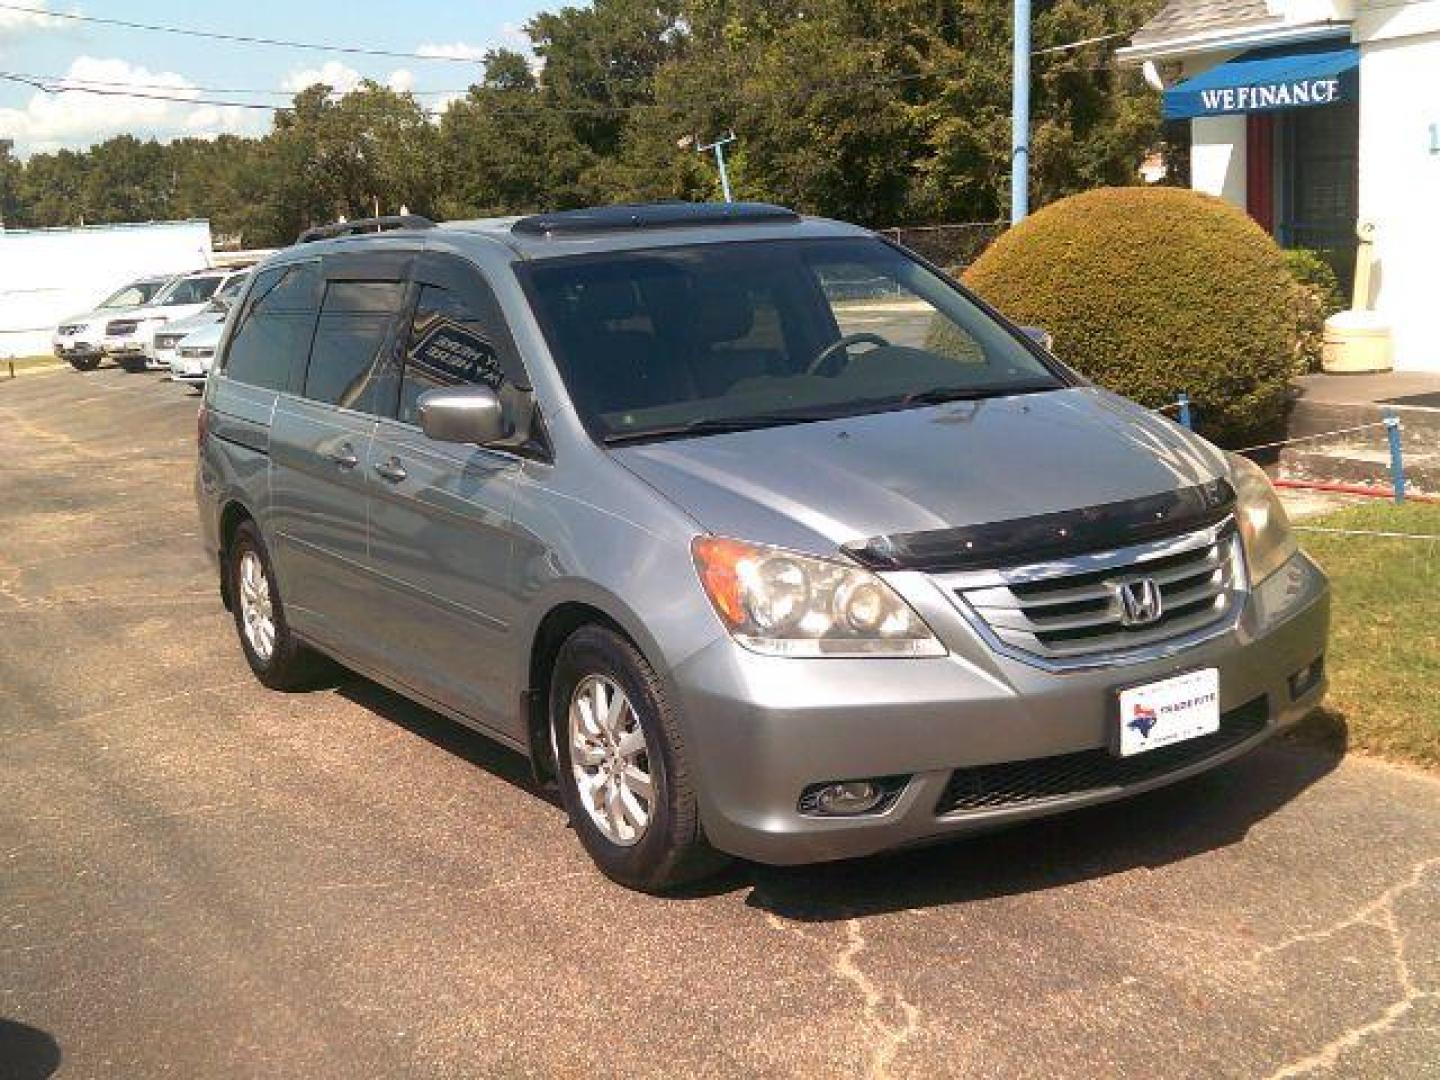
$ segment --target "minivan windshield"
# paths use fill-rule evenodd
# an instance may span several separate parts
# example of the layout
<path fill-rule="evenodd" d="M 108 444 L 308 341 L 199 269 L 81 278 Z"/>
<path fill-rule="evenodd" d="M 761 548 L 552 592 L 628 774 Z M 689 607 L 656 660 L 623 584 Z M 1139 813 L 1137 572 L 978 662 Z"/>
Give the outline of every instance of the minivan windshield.
<path fill-rule="evenodd" d="M 596 438 L 615 443 L 748 429 L 941 403 L 1056 389 L 1068 384 L 1029 347 L 960 291 L 919 262 L 876 238 L 719 243 L 539 261 L 528 270 L 529 288 L 563 377 L 581 417 Z"/>

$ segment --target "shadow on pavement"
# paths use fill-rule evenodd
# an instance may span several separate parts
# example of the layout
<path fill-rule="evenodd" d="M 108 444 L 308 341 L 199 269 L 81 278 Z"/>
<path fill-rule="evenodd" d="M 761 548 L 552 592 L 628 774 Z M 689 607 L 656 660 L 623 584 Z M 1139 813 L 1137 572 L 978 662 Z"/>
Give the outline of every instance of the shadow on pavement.
<path fill-rule="evenodd" d="M 400 726 L 451 754 L 544 801 L 558 806 L 558 796 L 552 791 L 536 785 L 528 758 L 490 738 L 359 675 L 341 671 L 335 683 L 336 692 L 348 700 Z"/>
<path fill-rule="evenodd" d="M 0 1018 L 0 1080 L 45 1080 L 58 1070 L 62 1056 L 58 1043 L 48 1033 L 19 1022 Z"/>
<path fill-rule="evenodd" d="M 747 904 L 796 921 L 821 922 L 1047 890 L 1141 868 L 1157 868 L 1240 842 L 1251 827 L 1286 805 L 1333 770 L 1344 756 L 1344 739 L 1317 746 L 1273 742 L 1208 773 L 1147 794 L 989 834 L 867 859 L 795 868 L 745 866 L 743 883 L 751 885 Z"/>
<path fill-rule="evenodd" d="M 1319 709 L 1294 732 L 1201 776 L 1143 795 L 1010 828 L 864 859 L 797 867 L 775 867 L 739 862 L 718 876 L 670 895 L 675 900 L 698 899 L 749 889 L 746 904 L 789 919 L 820 922 L 1046 890 L 1144 867 L 1159 867 L 1239 842 L 1251 828 L 1334 770 L 1346 753 L 1347 731 L 1343 715 Z M 489 738 L 362 677 L 345 675 L 336 684 L 340 695 L 553 806 L 559 805 L 555 792 L 536 786 L 528 759 Z M 586 858 L 577 843 L 575 859 Z"/>

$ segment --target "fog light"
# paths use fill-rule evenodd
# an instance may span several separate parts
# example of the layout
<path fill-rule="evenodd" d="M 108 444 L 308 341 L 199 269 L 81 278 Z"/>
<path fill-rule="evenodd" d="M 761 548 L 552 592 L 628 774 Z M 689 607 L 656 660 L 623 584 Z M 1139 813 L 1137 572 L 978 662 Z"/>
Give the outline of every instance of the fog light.
<path fill-rule="evenodd" d="M 904 787 L 908 777 L 900 776 L 847 781 L 836 781 L 810 785 L 802 794 L 797 807 L 801 813 L 814 816 L 850 817 L 882 812 L 891 805 Z"/>
<path fill-rule="evenodd" d="M 1324 656 L 1322 655 L 1289 677 L 1289 690 L 1292 701 L 1298 700 L 1316 687 L 1321 681 L 1324 671 Z"/>

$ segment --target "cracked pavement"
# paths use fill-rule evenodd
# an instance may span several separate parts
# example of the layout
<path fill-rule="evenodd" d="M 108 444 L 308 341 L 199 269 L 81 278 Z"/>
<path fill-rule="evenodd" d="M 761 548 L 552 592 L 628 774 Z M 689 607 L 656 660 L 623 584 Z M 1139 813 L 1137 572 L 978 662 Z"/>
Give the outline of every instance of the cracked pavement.
<path fill-rule="evenodd" d="M 1440 780 L 1384 765 L 1279 743 L 1197 780 L 1139 799 L 954 845 L 849 864 L 782 870 L 743 865 L 694 895 L 662 900 L 625 893 L 593 872 L 554 803 L 529 788 L 525 763 L 486 740 L 356 677 L 314 694 L 272 694 L 250 679 L 197 543 L 190 492 L 196 396 L 182 387 L 105 368 L 85 375 L 59 370 L 0 384 L 0 1078 L 40 1076 L 58 1051 L 61 1076 L 886 1076 L 1440 1077 Z"/>

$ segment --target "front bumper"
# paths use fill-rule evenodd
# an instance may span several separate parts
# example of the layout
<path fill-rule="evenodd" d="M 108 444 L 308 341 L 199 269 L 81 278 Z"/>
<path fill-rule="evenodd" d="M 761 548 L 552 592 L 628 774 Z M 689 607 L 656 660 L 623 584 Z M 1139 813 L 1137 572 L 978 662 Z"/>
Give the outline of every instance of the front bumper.
<path fill-rule="evenodd" d="M 1325 655 L 1330 596 L 1324 576 L 1305 555 L 1298 555 L 1249 594 L 1233 628 L 1182 652 L 1145 662 L 1057 673 L 996 655 L 977 639 L 953 604 L 910 581 L 902 589 L 952 652 L 939 659 L 804 660 L 758 656 L 722 639 L 678 666 L 673 673 L 683 707 L 689 756 L 695 768 L 704 827 L 710 842 L 730 853 L 767 863 L 792 864 L 847 858 L 927 842 L 1120 798 L 1191 776 L 1240 755 L 1311 710 L 1324 697 L 1324 678 L 1293 697 L 1289 678 Z M 981 808 L 945 813 L 952 775 L 981 766 L 1091 754 L 1111 745 L 1116 689 L 1204 667 L 1219 668 L 1222 713 L 1260 717 L 1254 730 L 1205 756 L 1139 779 Z M 849 818 L 805 816 L 796 805 L 810 784 L 878 777 L 909 777 L 901 794 L 880 814 Z"/>
<path fill-rule="evenodd" d="M 54 354 L 57 358 L 67 360 L 74 358 L 88 358 L 101 355 L 102 351 L 96 342 L 76 337 L 62 337 L 58 336 L 52 339 L 52 345 Z"/>
<path fill-rule="evenodd" d="M 213 357 L 187 357 L 179 355 L 178 351 L 172 351 L 168 356 L 167 363 L 172 380 L 197 385 L 203 384 L 207 379 L 210 368 L 213 362 Z"/>

